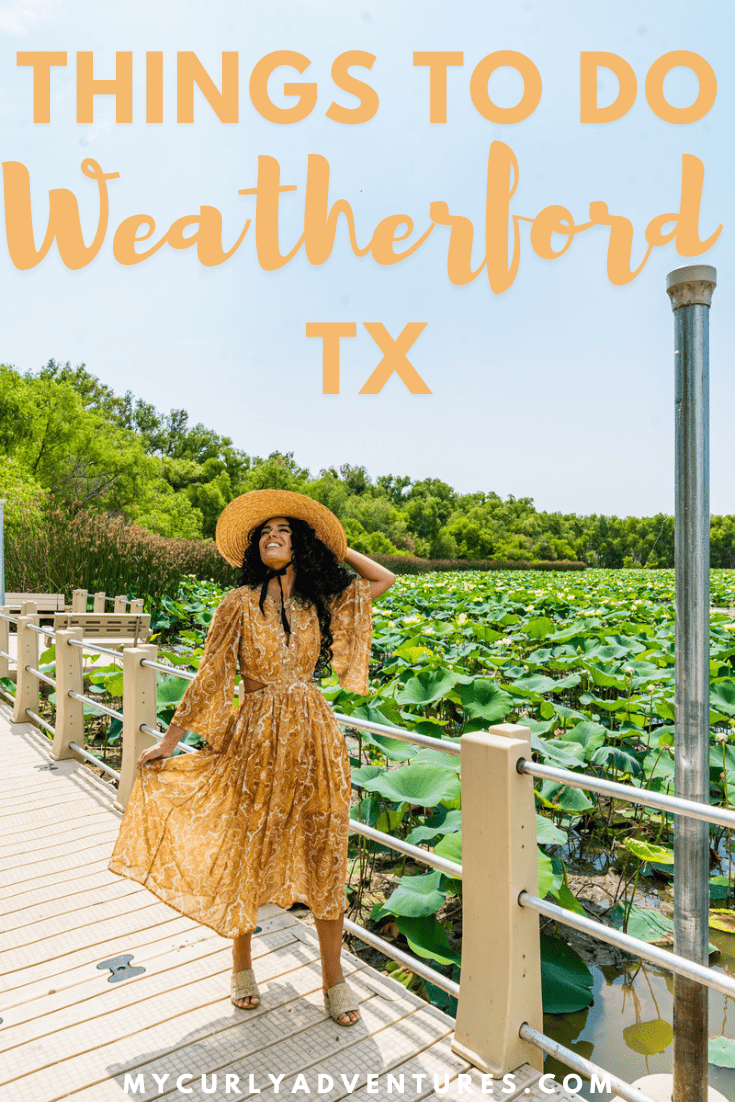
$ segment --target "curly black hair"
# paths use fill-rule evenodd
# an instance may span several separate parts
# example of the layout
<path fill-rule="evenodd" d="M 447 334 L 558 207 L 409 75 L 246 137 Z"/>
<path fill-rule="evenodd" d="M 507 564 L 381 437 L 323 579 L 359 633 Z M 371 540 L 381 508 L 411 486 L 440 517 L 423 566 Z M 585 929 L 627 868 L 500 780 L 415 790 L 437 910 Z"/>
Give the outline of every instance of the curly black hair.
<path fill-rule="evenodd" d="M 314 675 L 322 676 L 327 672 L 332 660 L 331 602 L 349 585 L 355 575 L 339 563 L 335 554 L 318 538 L 310 525 L 299 518 L 287 517 L 291 532 L 292 560 L 295 570 L 293 594 L 312 605 L 317 613 L 320 631 L 321 647 Z M 266 521 L 251 529 L 239 579 L 239 585 L 261 590 L 260 608 L 262 613 L 268 582 L 276 573 L 262 561 L 258 544 Z"/>

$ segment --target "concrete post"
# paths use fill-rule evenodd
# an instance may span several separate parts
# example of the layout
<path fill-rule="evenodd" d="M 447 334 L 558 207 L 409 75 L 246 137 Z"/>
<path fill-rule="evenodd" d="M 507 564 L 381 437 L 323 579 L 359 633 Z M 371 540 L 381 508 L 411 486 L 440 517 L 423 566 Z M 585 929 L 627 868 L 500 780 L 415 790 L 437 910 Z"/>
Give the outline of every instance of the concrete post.
<path fill-rule="evenodd" d="M 126 648 L 123 652 L 123 709 L 122 760 L 117 797 L 114 806 L 120 810 L 125 809 L 136 778 L 136 763 L 141 751 L 157 743 L 154 737 L 140 730 L 142 723 L 156 729 L 157 723 L 156 703 L 157 671 L 140 665 L 143 660 L 157 661 L 158 647 L 151 644 L 142 644 L 133 648 Z"/>
<path fill-rule="evenodd" d="M 86 613 L 87 609 L 87 601 L 88 591 L 85 589 L 75 589 L 72 593 L 72 606 L 71 611 L 75 613 Z"/>
<path fill-rule="evenodd" d="M 529 729 L 514 725 L 503 724 L 461 736 L 463 911 L 462 966 L 457 1018 L 452 1050 L 482 1070 L 498 1078 L 526 1062 L 541 1071 L 543 1057 L 538 1049 L 519 1038 L 519 1030 L 524 1021 L 537 1030 L 542 1030 L 539 923 L 537 914 L 517 904 L 521 891 L 538 894 L 538 877 L 535 808 L 532 778 L 517 773 L 516 762 L 531 755 Z"/>
<path fill-rule="evenodd" d="M 127 599 L 125 595 L 119 595 L 114 598 L 114 605 L 113 610 L 115 614 L 123 613 L 123 614 L 127 612 Z"/>
<path fill-rule="evenodd" d="M 73 741 L 84 747 L 85 735 L 83 703 L 68 696 L 70 690 L 83 694 L 83 656 L 81 648 L 71 645 L 70 640 L 82 641 L 82 628 L 56 631 L 56 682 L 57 680 L 55 734 L 50 753 L 52 758 L 56 760 L 74 757 L 74 751 L 69 749 L 69 743 Z"/>
<path fill-rule="evenodd" d="M 26 666 L 38 668 L 39 654 L 38 633 L 28 628 L 29 623 L 38 626 L 39 620 L 37 615 L 24 613 L 29 607 L 35 610 L 35 606 L 30 603 L 23 604 L 24 614 L 18 617 L 17 624 L 17 683 L 14 707 L 11 723 L 29 722 L 26 712 L 26 708 L 38 712 L 40 698 L 39 689 L 40 683 L 37 677 L 27 672 Z"/>
<path fill-rule="evenodd" d="M 104 592 L 99 592 L 94 594 L 93 603 L 93 613 L 104 613 L 106 608 L 106 596 Z"/>
<path fill-rule="evenodd" d="M 9 653 L 9 642 L 10 626 L 7 620 L 0 619 L 0 650 Z M 9 674 L 9 659 L 0 653 L 0 678 L 7 678 Z M 0 613 L 9 617 L 10 613 L 8 606 L 4 605 L 0 607 Z"/>

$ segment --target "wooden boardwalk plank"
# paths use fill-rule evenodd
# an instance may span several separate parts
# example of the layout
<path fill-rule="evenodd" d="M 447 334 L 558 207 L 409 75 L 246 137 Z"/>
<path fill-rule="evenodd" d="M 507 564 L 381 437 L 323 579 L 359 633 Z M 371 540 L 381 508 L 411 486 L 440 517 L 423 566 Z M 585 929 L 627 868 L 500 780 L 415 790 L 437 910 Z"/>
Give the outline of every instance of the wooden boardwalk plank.
<path fill-rule="evenodd" d="M 347 952 L 342 963 L 361 1006 L 361 1022 L 347 1029 L 332 1021 L 324 1011 L 316 931 L 272 904 L 259 911 L 260 932 L 253 940 L 254 963 L 263 1001 L 254 1011 L 241 1011 L 230 1003 L 231 942 L 171 909 L 141 886 L 110 873 L 107 866 L 122 815 L 112 807 L 115 789 L 79 762 L 68 758 L 49 770 L 49 741 L 30 724 L 9 725 L 7 705 L 0 704 L 0 909 L 4 933 L 0 949 L 0 1099 L 4 1102 L 120 1102 L 135 1080 L 143 1087 L 134 1097 L 179 1102 L 178 1076 L 192 1074 L 193 1101 L 232 1102 L 231 1086 L 239 1076 L 241 1095 L 249 1094 L 248 1077 L 266 1101 L 303 1083 L 318 1094 L 318 1075 L 330 1075 L 334 1085 L 319 1097 L 335 1102 L 349 1096 L 357 1102 L 400 1099 L 384 1082 L 388 1070 L 410 1081 L 405 1102 L 455 1102 L 461 1075 L 472 1074 L 475 1093 L 481 1093 L 478 1072 L 450 1051 L 453 1020 Z M 98 962 L 128 952 L 145 973 L 114 985 Z M 518 1089 L 502 1097 L 533 1099 L 537 1075 L 528 1069 Z M 367 1088 L 366 1075 L 378 1075 L 378 1090 Z M 449 1091 L 439 1090 L 433 1076 L 449 1081 Z M 199 1084 L 201 1075 L 212 1077 L 206 1090 Z M 280 1091 L 274 1089 L 273 1077 L 282 1076 Z"/>

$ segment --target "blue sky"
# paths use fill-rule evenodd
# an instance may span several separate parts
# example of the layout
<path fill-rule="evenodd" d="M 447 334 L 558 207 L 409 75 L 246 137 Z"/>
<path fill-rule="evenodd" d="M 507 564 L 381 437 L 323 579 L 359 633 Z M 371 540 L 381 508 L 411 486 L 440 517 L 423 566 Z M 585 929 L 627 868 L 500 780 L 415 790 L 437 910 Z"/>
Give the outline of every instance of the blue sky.
<path fill-rule="evenodd" d="M 399 212 L 413 217 L 416 237 L 429 225 L 429 203 L 441 199 L 475 225 L 477 262 L 482 259 L 487 151 L 495 139 L 510 145 L 519 161 L 519 179 L 511 210 L 532 217 L 549 204 L 562 204 L 584 223 L 590 201 L 602 200 L 634 223 L 634 267 L 645 251 L 644 229 L 653 216 L 678 209 L 682 153 L 697 155 L 706 166 L 700 237 L 724 225 L 719 241 L 699 260 L 719 270 L 711 318 L 712 512 L 735 512 L 732 268 L 732 90 L 728 80 L 733 8 L 729 2 L 520 3 L 317 0 L 226 3 L 15 0 L 0 6 L 0 120 L 3 160 L 21 161 L 30 170 L 37 244 L 43 237 L 50 188 L 70 188 L 80 199 L 88 241 L 96 224 L 95 186 L 80 175 L 80 161 L 89 156 L 121 177 L 110 183 L 110 231 L 97 259 L 78 272 L 66 269 L 55 248 L 36 269 L 17 271 L 0 244 L 2 360 L 27 371 L 53 358 L 86 366 L 117 391 L 129 390 L 160 408 L 182 407 L 253 455 L 287 450 L 312 471 L 346 462 L 365 465 L 370 473 L 442 478 L 462 491 L 484 490 L 533 497 L 539 509 L 640 515 L 673 510 L 673 317 L 664 288 L 667 271 L 698 260 L 679 257 L 673 244 L 655 250 L 641 274 L 626 286 L 612 286 L 606 275 L 607 230 L 600 227 L 577 236 L 564 257 L 551 261 L 536 257 L 522 225 L 519 273 L 509 290 L 494 296 L 483 274 L 468 286 L 452 286 L 446 271 L 448 230 L 439 227 L 412 258 L 388 268 L 352 255 L 343 224 L 329 260 L 312 266 L 302 251 L 283 269 L 266 273 L 258 264 L 252 227 L 236 255 L 219 267 L 204 268 L 192 250 L 163 249 L 143 264 L 123 268 L 112 256 L 112 232 L 130 214 L 150 213 L 161 233 L 173 220 L 211 204 L 223 213 L 225 242 L 233 242 L 256 204 L 237 190 L 255 186 L 259 154 L 278 158 L 282 182 L 298 186 L 281 198 L 281 250 L 286 252 L 301 234 L 307 155 L 322 154 L 331 166 L 330 200 L 348 199 L 363 243 L 380 219 Z M 659 120 L 645 101 L 644 76 L 658 56 L 682 48 L 704 56 L 718 76 L 718 99 L 703 120 L 683 127 Z M 509 126 L 487 121 L 473 106 L 469 91 L 472 69 L 495 50 L 515 50 L 532 59 L 543 79 L 541 102 L 529 119 Z M 222 50 L 240 51 L 240 122 L 223 125 L 198 93 L 193 125 L 175 122 L 176 50 L 194 50 L 218 84 Z M 638 78 L 638 98 L 629 113 L 615 123 L 588 125 L 579 122 L 579 54 L 594 49 L 625 57 Z M 268 85 L 275 103 L 292 106 L 277 90 L 284 80 L 317 82 L 317 105 L 307 119 L 286 127 L 262 119 L 248 99 L 249 74 L 260 57 L 280 48 L 299 51 L 312 61 L 304 75 L 280 68 Z M 116 125 L 112 97 L 97 97 L 93 124 L 75 123 L 75 51 L 93 50 L 96 78 L 114 77 L 115 50 L 134 51 L 134 122 Z M 412 396 L 395 374 L 377 396 L 357 394 L 381 355 L 361 323 L 380 321 L 395 338 L 409 320 L 428 323 L 408 356 L 434 393 Z M 329 79 L 333 58 L 353 48 L 377 55 L 371 71 L 352 70 L 378 91 L 381 106 L 370 122 L 348 127 L 324 117 L 333 99 L 351 107 L 356 102 Z M 321 341 L 305 338 L 306 322 L 357 322 L 357 339 L 343 341 L 341 394 L 321 394 Z M 31 69 L 16 67 L 17 50 L 67 50 L 70 65 L 52 71 L 51 123 L 32 123 Z M 415 50 L 463 50 L 465 66 L 449 70 L 447 124 L 429 123 L 428 70 L 411 65 Z M 164 51 L 164 123 L 144 122 L 146 50 Z M 677 67 L 663 84 L 669 103 L 686 107 L 698 93 L 693 73 Z M 512 106 L 523 92 L 519 76 L 508 68 L 495 72 L 489 88 L 498 106 Z M 617 79 L 601 68 L 598 93 L 601 106 L 616 97 Z"/>

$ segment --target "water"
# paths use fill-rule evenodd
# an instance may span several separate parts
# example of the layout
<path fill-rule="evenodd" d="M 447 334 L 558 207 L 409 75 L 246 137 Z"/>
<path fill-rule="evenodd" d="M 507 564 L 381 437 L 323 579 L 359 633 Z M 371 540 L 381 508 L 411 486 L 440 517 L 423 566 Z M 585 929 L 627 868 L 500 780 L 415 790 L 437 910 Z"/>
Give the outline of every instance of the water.
<path fill-rule="evenodd" d="M 630 960 L 621 968 L 592 966 L 594 1002 L 588 1009 L 567 1015 L 544 1015 L 544 1032 L 573 1051 L 630 1082 L 647 1074 L 672 1071 L 673 978 L 671 974 L 648 964 Z M 709 1035 L 735 1038 L 735 1000 L 709 990 Z M 735 978 L 735 935 L 710 929 L 710 940 L 721 952 L 709 959 L 713 967 Z M 709 1064 L 710 1084 L 729 1100 L 735 1102 L 735 1069 L 720 1068 Z M 560 1082 L 570 1069 L 547 1056 L 544 1071 L 555 1075 Z M 608 1094 L 589 1094 L 589 1084 L 585 1084 L 577 1097 L 606 1102 L 614 1096 Z"/>

